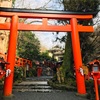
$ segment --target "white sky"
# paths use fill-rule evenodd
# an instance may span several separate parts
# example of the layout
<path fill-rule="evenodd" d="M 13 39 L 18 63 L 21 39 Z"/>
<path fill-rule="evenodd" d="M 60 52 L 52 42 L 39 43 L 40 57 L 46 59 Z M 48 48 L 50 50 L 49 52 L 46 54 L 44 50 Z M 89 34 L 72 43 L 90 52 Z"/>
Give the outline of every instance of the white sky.
<path fill-rule="evenodd" d="M 54 42 L 56 38 L 56 32 L 36 32 L 37 37 L 39 37 L 39 41 L 40 40 L 42 45 L 47 47 L 47 49 L 51 49 L 52 47 L 56 45 L 60 45 L 62 48 L 64 45 L 64 43 L 60 43 L 59 41 L 55 42 Z M 66 34 L 64 32 L 60 32 L 58 37 L 61 37 Z M 53 33 L 54 33 L 54 34 L 53 35 Z"/>
<path fill-rule="evenodd" d="M 49 2 L 50 0 L 20 0 L 16 0 L 15 7 L 16 8 L 20 8 L 35 9 L 41 8 L 45 5 L 46 5 L 45 8 L 47 9 L 58 10 L 62 10 L 63 9 L 63 5 L 62 5 L 56 2 L 59 0 L 51 0 L 52 1 L 50 2 Z M 46 47 L 48 49 L 53 48 L 51 47 L 57 45 L 55 44 L 60 44 L 58 41 L 57 43 L 53 42 L 55 39 L 56 35 L 53 35 L 51 31 L 51 33 L 49 32 L 33 32 L 37 34 L 36 35 L 39 39 L 42 45 Z M 59 36 L 60 37 L 66 33 L 60 33 Z M 97 19 L 96 17 L 94 20 L 94 24 L 97 20 Z M 98 17 L 100 17 L 100 13 L 99 12 Z M 100 21 L 98 24 L 100 25 Z M 47 5 L 46 6 L 47 3 L 49 4 Z"/>
<path fill-rule="evenodd" d="M 37 9 L 37 8 L 43 7 L 45 5 L 46 5 L 45 8 L 47 8 L 47 9 L 53 9 L 53 10 L 62 10 L 63 9 L 63 5 L 61 5 L 61 4 L 57 3 L 58 0 L 16 0 L 16 2 L 15 2 L 15 7 L 17 7 L 17 8 L 32 8 L 32 9 Z M 49 1 L 50 1 L 50 2 Z M 48 3 L 49 2 L 49 3 Z"/>
<path fill-rule="evenodd" d="M 94 26 L 100 25 L 100 10 L 99 12 L 95 18 L 93 20 L 95 25 Z"/>
<path fill-rule="evenodd" d="M 16 0 L 15 7 L 16 8 L 24 8 L 33 9 L 37 9 L 43 7 L 43 5 L 47 4 L 47 3 L 49 4 L 44 7 L 47 9 L 58 10 L 62 10 L 63 8 L 63 6 L 59 4 L 56 3 L 57 0 L 51 0 L 51 3 L 50 1 L 49 3 L 50 0 Z M 34 32 L 39 39 L 42 45 L 46 47 L 47 49 L 51 49 L 53 46 L 57 45 L 61 45 L 63 48 L 64 44 L 63 42 L 62 44 L 58 41 L 59 42 L 54 42 L 56 38 L 56 34 L 54 35 L 53 36 L 52 32 Z M 59 34 L 59 38 L 60 37 L 64 35 L 66 34 L 62 32 Z"/>

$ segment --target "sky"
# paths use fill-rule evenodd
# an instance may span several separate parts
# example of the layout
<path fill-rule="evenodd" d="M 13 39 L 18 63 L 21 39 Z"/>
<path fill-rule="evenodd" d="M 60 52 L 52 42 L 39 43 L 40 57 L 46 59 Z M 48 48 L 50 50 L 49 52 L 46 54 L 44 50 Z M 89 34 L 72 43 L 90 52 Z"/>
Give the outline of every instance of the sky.
<path fill-rule="evenodd" d="M 39 8 L 43 9 L 45 6 L 46 9 L 55 10 L 63 10 L 63 5 L 62 5 L 56 2 L 59 0 L 16 0 L 15 4 L 15 8 L 20 8 L 35 9 L 41 9 Z M 53 46 L 58 45 L 62 45 L 60 46 L 64 47 L 64 44 L 60 44 L 59 42 L 56 43 L 54 42 L 56 38 L 56 34 L 53 35 L 52 32 L 34 32 L 39 39 L 41 44 L 42 45 L 46 47 L 47 49 L 51 49 Z M 60 37 L 64 36 L 66 33 L 60 33 L 59 36 Z M 97 19 L 96 17 L 94 20 L 94 24 L 97 20 Z M 99 13 L 97 17 L 100 17 L 100 13 Z M 51 21 L 51 23 L 55 23 L 53 22 Z M 100 24 L 100 23 L 98 23 L 95 25 L 99 24 Z"/>
<path fill-rule="evenodd" d="M 28 9 L 32 8 L 30 9 L 36 9 L 44 7 L 44 4 L 46 9 L 58 10 L 62 10 L 63 9 L 63 5 L 62 5 L 56 2 L 59 0 L 16 0 L 15 5 L 16 8 L 30 8 Z M 50 2 L 49 3 L 49 1 L 50 1 Z"/>
<path fill-rule="evenodd" d="M 37 37 L 39 37 L 39 41 L 40 40 L 42 45 L 46 47 L 48 48 L 46 49 L 51 49 L 53 47 L 57 45 L 61 45 L 59 46 L 64 47 L 64 43 L 60 43 L 59 41 L 55 42 L 57 34 L 56 36 L 56 32 L 36 32 Z M 65 33 L 64 32 L 60 32 L 58 36 L 59 37 L 61 37 L 65 35 Z"/>
<path fill-rule="evenodd" d="M 64 7 L 60 4 L 58 2 L 58 5 L 56 1 L 58 0 L 51 0 L 51 3 L 50 1 L 49 3 L 50 0 L 16 0 L 15 4 L 15 8 L 20 8 L 35 9 L 42 8 L 43 10 L 44 4 L 46 9 L 58 10 L 62 10 L 63 8 Z M 35 34 L 39 39 L 42 46 L 48 48 L 46 49 L 51 49 L 52 47 L 56 45 L 61 45 L 59 46 L 64 47 L 64 43 L 60 43 L 59 41 L 55 42 L 54 42 L 56 39 L 56 35 L 57 37 L 56 32 L 51 33 L 53 32 L 34 32 Z M 59 37 L 61 37 L 65 35 L 65 33 L 61 32 L 60 32 L 58 36 Z M 55 23 L 51 21 L 50 23 Z M 29 18 L 28 22 L 30 20 Z"/>
<path fill-rule="evenodd" d="M 94 24 L 93 22 L 95 28 L 97 25 L 100 25 L 100 10 L 99 13 L 97 15 L 93 20 Z"/>

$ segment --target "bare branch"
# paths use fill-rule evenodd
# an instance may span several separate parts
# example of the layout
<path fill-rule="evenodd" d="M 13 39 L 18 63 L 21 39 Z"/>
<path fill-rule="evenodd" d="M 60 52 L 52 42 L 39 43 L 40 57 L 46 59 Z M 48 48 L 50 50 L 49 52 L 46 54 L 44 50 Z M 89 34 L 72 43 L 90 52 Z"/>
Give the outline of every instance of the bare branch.
<path fill-rule="evenodd" d="M 47 9 L 47 7 L 46 6 L 53 0 L 50 0 L 43 5 L 43 6 L 35 8 L 35 9 L 39 10 L 37 9 Z"/>

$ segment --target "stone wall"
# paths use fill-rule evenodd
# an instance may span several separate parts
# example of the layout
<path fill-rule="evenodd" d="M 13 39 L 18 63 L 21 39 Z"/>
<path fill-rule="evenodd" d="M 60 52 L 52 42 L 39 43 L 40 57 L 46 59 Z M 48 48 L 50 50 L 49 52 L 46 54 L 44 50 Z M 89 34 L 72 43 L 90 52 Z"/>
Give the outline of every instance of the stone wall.
<path fill-rule="evenodd" d="M 4 30 L 0 30 L 0 52 L 2 53 L 6 53 L 7 51 L 9 38 L 9 31 Z M 0 7 L 7 7 L 11 8 L 12 6 L 12 0 L 0 0 Z M 0 23 L 10 22 L 10 18 L 6 18 L 2 17 L 4 18 L 0 17 Z"/>

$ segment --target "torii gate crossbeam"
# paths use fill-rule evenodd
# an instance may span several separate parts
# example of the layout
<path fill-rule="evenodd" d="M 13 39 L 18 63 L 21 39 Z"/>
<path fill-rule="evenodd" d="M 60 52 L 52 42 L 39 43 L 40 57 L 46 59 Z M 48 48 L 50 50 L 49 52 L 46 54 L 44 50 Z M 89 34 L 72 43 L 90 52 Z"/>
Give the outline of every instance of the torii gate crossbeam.
<path fill-rule="evenodd" d="M 16 53 L 17 35 L 18 35 L 17 32 L 19 30 L 25 30 L 42 31 L 54 31 L 67 32 L 71 32 L 72 42 L 73 53 L 75 66 L 76 75 L 77 91 L 80 94 L 86 94 L 86 91 L 84 77 L 80 72 L 80 69 L 82 65 L 82 60 L 80 47 L 79 36 L 79 32 L 93 32 L 93 27 L 91 26 L 84 26 L 77 24 L 78 20 L 88 20 L 92 19 L 93 15 L 97 13 L 91 12 L 84 12 L 86 13 L 80 12 L 73 12 L 55 11 L 50 11 L 32 10 L 25 9 L 7 8 L 0 8 L 0 17 L 6 17 L 11 18 L 11 22 L 9 23 L 0 23 L 0 30 L 10 30 L 10 38 L 9 42 L 8 53 L 7 62 L 11 63 L 7 66 L 7 69 L 10 68 L 12 72 L 10 76 L 6 78 L 5 77 L 4 88 L 4 96 L 9 96 L 13 93 L 12 92 L 13 76 L 15 60 Z M 37 18 L 42 19 L 42 25 L 36 25 L 21 23 L 19 22 L 18 18 L 30 18 L 35 19 Z M 70 24 L 58 26 L 56 25 L 48 25 L 48 19 L 60 19 L 69 20 L 70 22 Z"/>

